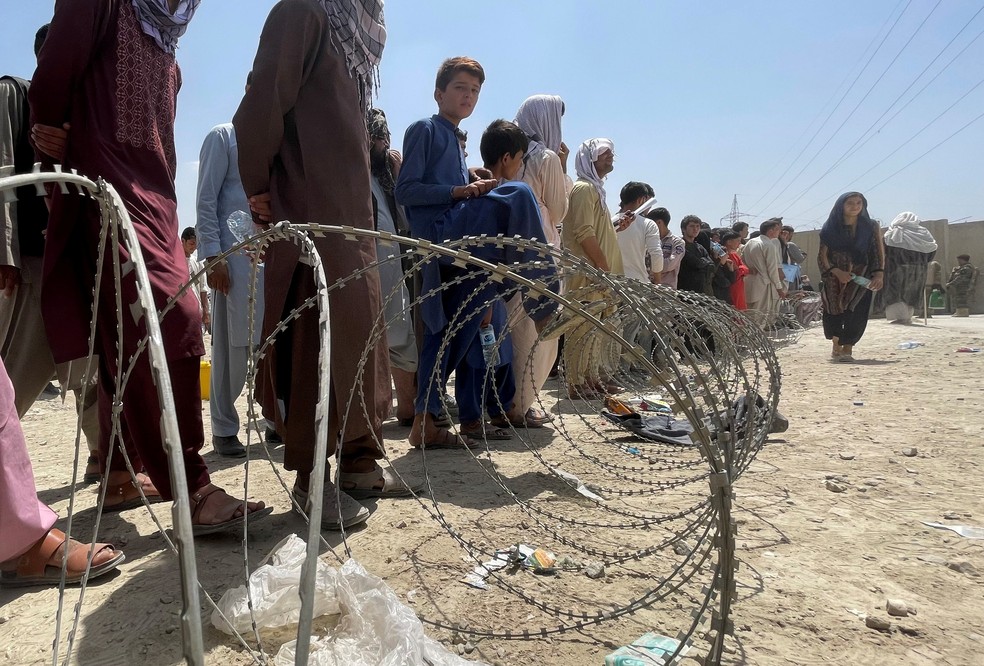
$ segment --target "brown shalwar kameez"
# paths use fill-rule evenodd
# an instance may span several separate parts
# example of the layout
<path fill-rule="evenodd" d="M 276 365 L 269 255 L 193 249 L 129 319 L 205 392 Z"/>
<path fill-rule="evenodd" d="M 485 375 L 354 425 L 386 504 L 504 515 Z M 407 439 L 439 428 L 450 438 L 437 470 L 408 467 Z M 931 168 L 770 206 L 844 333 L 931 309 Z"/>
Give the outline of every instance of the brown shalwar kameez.
<path fill-rule="evenodd" d="M 251 87 L 235 116 L 242 181 L 248 196 L 270 192 L 274 220 L 373 229 L 367 133 L 359 88 L 335 47 L 326 13 L 316 0 L 283 0 L 272 9 L 263 30 L 253 68 Z M 378 322 L 381 303 L 378 274 L 374 271 L 330 293 L 331 381 L 328 454 L 332 455 L 344 422 L 342 468 L 359 460 L 383 458 L 381 424 L 388 415 L 391 398 L 386 338 L 384 333 L 359 371 L 360 357 Z M 309 308 L 278 337 L 276 345 L 260 362 L 257 393 L 266 417 L 275 421 L 286 443 L 285 467 L 303 474 L 313 470 L 318 351 L 317 311 Z M 312 267 L 300 262 L 300 248 L 291 242 L 273 242 L 266 255 L 264 336 L 270 335 L 280 320 L 315 291 Z M 335 234 L 313 237 L 330 284 L 376 261 L 374 239 L 346 240 Z"/>

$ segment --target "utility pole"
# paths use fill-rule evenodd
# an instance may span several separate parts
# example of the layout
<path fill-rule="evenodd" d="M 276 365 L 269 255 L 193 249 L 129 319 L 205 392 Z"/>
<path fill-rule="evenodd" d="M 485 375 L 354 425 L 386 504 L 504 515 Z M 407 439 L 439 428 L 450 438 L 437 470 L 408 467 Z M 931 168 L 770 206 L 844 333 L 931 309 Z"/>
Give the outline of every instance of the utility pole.
<path fill-rule="evenodd" d="M 742 217 L 750 216 L 750 214 L 742 213 L 739 210 L 737 195 L 735 193 L 730 213 L 724 217 L 720 218 L 720 222 L 725 222 L 726 220 L 729 227 L 733 227 L 737 222 L 741 221 Z"/>

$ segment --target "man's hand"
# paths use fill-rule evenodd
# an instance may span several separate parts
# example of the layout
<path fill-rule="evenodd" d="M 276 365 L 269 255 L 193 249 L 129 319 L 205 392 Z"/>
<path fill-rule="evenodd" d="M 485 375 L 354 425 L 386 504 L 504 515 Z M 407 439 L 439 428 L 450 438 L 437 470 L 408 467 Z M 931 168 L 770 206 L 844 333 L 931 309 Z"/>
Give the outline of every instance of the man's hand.
<path fill-rule="evenodd" d="M 494 179 L 481 179 L 473 182 L 467 185 L 455 187 L 452 193 L 453 199 L 458 200 L 476 198 L 485 194 L 492 190 L 498 185 L 498 181 Z"/>
<path fill-rule="evenodd" d="M 226 260 L 216 263 L 208 270 L 206 280 L 209 287 L 215 291 L 228 295 L 231 287 L 231 281 Z M 216 257 L 208 257 L 207 262 L 213 261 Z"/>
<path fill-rule="evenodd" d="M 567 162 L 570 152 L 569 147 L 562 141 L 560 147 L 558 154 L 561 162 L 563 172 L 566 174 L 567 172 Z"/>
<path fill-rule="evenodd" d="M 249 197 L 249 203 L 250 209 L 254 216 L 259 219 L 261 224 L 268 225 L 272 222 L 272 214 L 271 197 L 269 192 L 265 192 Z"/>
<path fill-rule="evenodd" d="M 830 272 L 841 284 L 846 284 L 851 281 L 851 277 L 850 273 L 841 269 L 837 268 L 833 268 Z"/>
<path fill-rule="evenodd" d="M 39 124 L 35 124 L 31 130 L 31 141 L 36 148 L 43 153 L 53 158 L 60 164 L 64 159 L 68 136 L 71 126 L 69 123 L 64 123 L 61 128 Z"/>
<path fill-rule="evenodd" d="M 869 289 L 873 291 L 877 291 L 882 289 L 884 285 L 883 273 L 877 271 L 873 276 L 869 285 Z"/>
<path fill-rule="evenodd" d="M 787 291 L 782 289 L 778 289 L 778 294 L 781 299 L 785 299 L 787 297 L 788 293 Z"/>
<path fill-rule="evenodd" d="M 21 283 L 20 269 L 14 266 L 1 265 L 0 268 L 0 290 L 6 298 L 11 298 L 14 293 L 14 289 Z"/>
<path fill-rule="evenodd" d="M 625 212 L 616 220 L 615 227 L 616 233 L 621 232 L 629 228 L 635 220 L 635 215 L 630 212 Z"/>
<path fill-rule="evenodd" d="M 470 181 L 475 182 L 481 180 L 493 179 L 493 175 L 490 170 L 482 167 L 471 167 L 469 170 Z"/>
<path fill-rule="evenodd" d="M 650 271 L 649 274 L 650 282 L 653 284 L 660 284 L 661 278 L 661 272 L 654 272 Z"/>
<path fill-rule="evenodd" d="M 202 319 L 203 323 L 206 333 L 211 334 L 212 331 L 211 326 L 211 320 L 210 313 L 208 309 L 203 309 L 203 315 Z"/>

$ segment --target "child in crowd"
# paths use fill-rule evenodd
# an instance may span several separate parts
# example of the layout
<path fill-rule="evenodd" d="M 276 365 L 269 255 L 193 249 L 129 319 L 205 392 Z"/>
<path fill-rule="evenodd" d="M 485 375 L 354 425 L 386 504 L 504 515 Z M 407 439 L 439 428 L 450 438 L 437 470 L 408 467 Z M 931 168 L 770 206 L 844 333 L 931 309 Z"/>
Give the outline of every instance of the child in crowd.
<path fill-rule="evenodd" d="M 469 174 L 456 132 L 458 124 L 472 114 L 486 76 L 480 64 L 469 57 L 447 59 L 438 70 L 434 96 L 438 106 L 438 114 L 411 124 L 406 133 L 404 143 L 404 163 L 394 192 L 398 203 L 406 207 L 412 236 L 436 243 L 478 234 L 516 236 L 544 241 L 537 205 L 529 188 L 513 182 L 486 203 L 486 196 L 499 184 L 495 178 L 480 178 L 477 173 Z M 464 269 L 433 260 L 423 267 L 423 297 L 420 310 L 424 326 L 418 370 L 418 390 L 410 442 L 416 448 L 460 448 L 472 444 L 469 439 L 455 435 L 435 422 L 441 410 L 440 390 L 447 378 L 448 368 L 456 368 L 477 338 L 489 299 L 482 296 L 484 279 L 477 277 L 461 280 L 475 269 Z M 536 252 L 513 247 L 496 248 L 491 246 L 471 248 L 476 256 L 494 262 L 527 264 L 536 260 Z M 541 320 L 548 314 L 547 308 L 534 310 Z M 462 303 L 473 303 L 473 312 L 463 311 Z M 448 345 L 442 344 L 449 333 Z"/>

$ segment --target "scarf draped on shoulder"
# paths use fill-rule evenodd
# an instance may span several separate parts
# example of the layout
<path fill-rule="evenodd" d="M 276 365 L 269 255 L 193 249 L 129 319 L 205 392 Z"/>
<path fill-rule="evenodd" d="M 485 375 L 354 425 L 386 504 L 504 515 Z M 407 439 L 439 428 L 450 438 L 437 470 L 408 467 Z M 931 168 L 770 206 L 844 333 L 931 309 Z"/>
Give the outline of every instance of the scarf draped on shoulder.
<path fill-rule="evenodd" d="M 179 38 L 183 35 L 202 0 L 181 0 L 175 12 L 171 13 L 168 0 L 130 0 L 143 32 L 154 40 L 161 49 L 168 53 L 173 55 L 176 49 Z"/>
<path fill-rule="evenodd" d="M 325 9 L 332 32 L 332 42 L 336 49 L 345 59 L 349 74 L 359 85 L 363 107 L 368 111 L 369 104 L 379 84 L 379 67 L 386 38 L 382 0 L 318 0 L 319 4 Z"/>

